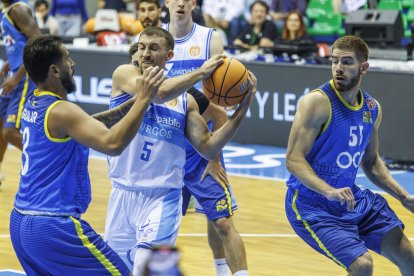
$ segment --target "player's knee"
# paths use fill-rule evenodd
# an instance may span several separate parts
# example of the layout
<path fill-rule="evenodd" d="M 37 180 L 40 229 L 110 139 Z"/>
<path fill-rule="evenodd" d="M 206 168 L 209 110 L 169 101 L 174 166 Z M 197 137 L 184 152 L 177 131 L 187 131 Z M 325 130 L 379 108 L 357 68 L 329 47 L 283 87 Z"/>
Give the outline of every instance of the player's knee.
<path fill-rule="evenodd" d="M 225 218 L 220 218 L 215 221 L 214 220 L 214 225 L 217 232 L 220 236 L 229 236 L 231 233 L 233 229 L 233 224 L 231 220 L 232 219 L 227 217 Z"/>
<path fill-rule="evenodd" d="M 350 269 L 351 275 L 372 275 L 373 271 L 373 261 L 372 256 L 368 253 L 366 253 L 359 257 L 351 264 Z"/>

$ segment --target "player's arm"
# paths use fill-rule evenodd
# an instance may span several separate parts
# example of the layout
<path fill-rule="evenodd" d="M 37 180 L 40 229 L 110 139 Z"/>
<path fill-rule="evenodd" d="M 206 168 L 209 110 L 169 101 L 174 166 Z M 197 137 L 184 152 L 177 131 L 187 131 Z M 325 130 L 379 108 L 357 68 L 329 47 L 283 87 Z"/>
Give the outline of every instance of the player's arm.
<path fill-rule="evenodd" d="M 202 66 L 196 70 L 186 74 L 179 76 L 167 79 L 162 85 L 156 99 L 155 98 L 154 102 L 159 103 L 164 103 L 171 100 L 176 98 L 195 84 L 205 78 L 209 77 L 216 67 L 223 63 L 223 58 L 226 56 L 221 53 L 216 55 L 211 56 L 211 58 L 204 62 Z"/>
<path fill-rule="evenodd" d="M 41 33 L 34 19 L 32 12 L 27 6 L 23 5 L 17 5 L 12 7 L 8 15 L 9 15 L 17 29 L 22 33 L 29 39 L 34 36 L 41 35 Z M 2 86 L 5 94 L 9 93 L 15 88 L 26 73 L 24 65 L 22 64 L 19 69 L 15 73 L 15 74 L 4 82 Z"/>
<path fill-rule="evenodd" d="M 188 140 L 199 153 L 205 158 L 210 160 L 215 158 L 228 141 L 231 139 L 242 121 L 251 103 L 255 93 L 256 93 L 257 81 L 253 74 L 249 78 L 251 87 L 248 93 L 239 105 L 237 109 L 230 119 L 219 129 L 212 134 L 211 135 L 204 119 L 199 113 L 197 104 L 193 97 L 188 97 L 187 124 L 186 127 L 186 135 Z"/>
<path fill-rule="evenodd" d="M 317 137 L 320 133 L 324 124 L 327 122 L 331 111 L 328 98 L 323 94 L 318 92 L 314 92 L 304 96 L 299 103 L 298 109 L 293 122 L 289 137 L 286 158 L 286 165 L 288 170 L 302 183 L 310 189 L 325 196 L 330 200 L 341 201 L 341 203 L 347 203 L 348 210 L 352 211 L 355 205 L 355 201 L 352 192 L 349 188 L 336 189 L 331 186 L 318 177 L 305 158 L 310 151 Z"/>
<path fill-rule="evenodd" d="M 88 147 L 109 155 L 119 155 L 136 134 L 151 100 L 155 97 L 159 87 L 164 79 L 163 70 L 159 70 L 157 66 L 145 70 L 143 76 L 137 79 L 137 97 L 129 112 L 119 122 L 109 129 L 102 123 L 90 116 L 75 104 L 65 101 L 59 103 L 51 109 L 47 120 L 48 129 L 52 137 L 57 138 L 64 138 L 70 136 L 78 142 Z"/>
<path fill-rule="evenodd" d="M 370 141 L 365 151 L 361 164 L 362 169 L 371 182 L 397 199 L 402 202 L 409 196 L 409 193 L 402 188 L 396 180 L 392 177 L 381 158 L 379 154 L 379 144 L 378 131 L 382 118 L 382 111 L 380 107 L 379 108 L 378 115 Z"/>

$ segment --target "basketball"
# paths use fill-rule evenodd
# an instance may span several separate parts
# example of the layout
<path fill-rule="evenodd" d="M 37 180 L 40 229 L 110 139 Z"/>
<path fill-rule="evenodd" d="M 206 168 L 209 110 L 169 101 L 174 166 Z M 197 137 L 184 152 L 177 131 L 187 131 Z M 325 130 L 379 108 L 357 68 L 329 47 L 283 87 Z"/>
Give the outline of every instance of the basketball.
<path fill-rule="evenodd" d="M 210 77 L 202 80 L 202 85 L 205 96 L 212 102 L 217 105 L 225 107 L 236 105 L 242 100 L 249 90 L 250 86 L 248 78 L 249 74 L 245 66 L 237 60 L 233 58 L 224 58 L 224 63 L 217 67 Z"/>

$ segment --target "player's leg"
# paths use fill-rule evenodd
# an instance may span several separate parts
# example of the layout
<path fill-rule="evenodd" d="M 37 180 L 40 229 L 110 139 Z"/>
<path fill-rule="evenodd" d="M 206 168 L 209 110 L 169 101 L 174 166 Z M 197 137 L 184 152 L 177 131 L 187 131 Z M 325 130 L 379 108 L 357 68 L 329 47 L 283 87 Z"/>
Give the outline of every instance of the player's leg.
<path fill-rule="evenodd" d="M 352 263 L 348 269 L 348 271 L 350 276 L 369 276 L 373 274 L 373 260 L 371 254 L 367 252 L 360 256 L 353 262 Z"/>
<path fill-rule="evenodd" d="M 158 246 L 175 246 L 176 241 L 182 216 L 182 193 L 181 189 L 158 188 L 151 188 L 143 192 L 144 197 L 142 201 L 144 203 L 134 216 L 136 217 L 136 245 L 128 252 L 128 256 L 134 260 L 133 275 L 142 275 L 145 269 L 145 266 L 151 253 L 151 249 Z"/>
<path fill-rule="evenodd" d="M 28 77 L 27 73 L 19 83 L 16 87 L 11 93 L 11 97 L 9 103 L 5 117 L 5 122 L 3 126 L 2 135 L 4 140 L 8 143 L 10 143 L 22 151 L 22 136 L 20 132 L 20 126 L 23 107 L 27 99 L 33 92 L 36 86 Z"/>
<path fill-rule="evenodd" d="M 214 259 L 216 274 L 216 276 L 225 276 L 229 275 L 230 271 L 226 260 L 225 251 L 220 237 L 217 233 L 212 222 L 208 220 L 207 221 L 207 225 L 208 229 L 207 231 L 208 235 L 208 239 L 209 245 L 212 251 Z"/>
<path fill-rule="evenodd" d="M 131 216 L 131 212 L 140 205 L 139 191 L 129 191 L 112 187 L 108 203 L 104 239 L 108 244 L 121 258 L 132 272 L 133 266 L 133 260 L 128 259 L 127 252 L 136 244 L 136 229 Z"/>
<path fill-rule="evenodd" d="M 392 262 L 398 266 L 403 276 L 404 275 L 414 275 L 414 249 L 411 243 L 405 235 L 400 227 L 396 227 L 384 235 L 381 244 L 381 254 L 387 258 Z"/>
<path fill-rule="evenodd" d="M 8 143 L 3 139 L 2 130 L 3 132 L 3 127 L 8 106 L 10 100 L 10 96 L 1 96 L 0 94 L 0 184 L 1 186 L 1 182 L 5 179 L 5 177 L 2 171 L 2 165 L 5 153 L 7 149 Z"/>

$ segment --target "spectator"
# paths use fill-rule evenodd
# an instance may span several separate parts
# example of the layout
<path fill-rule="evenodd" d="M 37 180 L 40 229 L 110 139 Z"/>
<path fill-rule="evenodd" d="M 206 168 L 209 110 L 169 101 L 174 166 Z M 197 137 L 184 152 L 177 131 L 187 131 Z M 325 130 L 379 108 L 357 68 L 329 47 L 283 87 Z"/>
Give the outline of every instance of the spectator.
<path fill-rule="evenodd" d="M 35 10 L 35 14 L 38 26 L 42 30 L 47 29 L 50 34 L 55 35 L 60 35 L 59 25 L 58 21 L 54 18 L 54 16 L 49 14 L 49 3 L 45 0 L 37 0 L 34 5 Z"/>
<path fill-rule="evenodd" d="M 274 47 L 274 41 L 277 36 L 277 29 L 274 23 L 270 20 L 266 19 L 269 12 L 269 7 L 265 1 L 257 0 L 250 5 L 251 18 L 251 22 L 248 26 L 243 32 L 240 39 L 235 39 L 233 44 L 240 47 L 251 50 L 256 50 L 260 48 Z"/>
<path fill-rule="evenodd" d="M 294 40 L 311 40 L 310 36 L 306 33 L 306 26 L 303 19 L 302 15 L 298 12 L 296 11 L 291 11 L 287 16 L 282 33 L 281 39 L 286 41 L 287 40 L 293 41 Z"/>
<path fill-rule="evenodd" d="M 219 0 L 213 1 L 203 1 L 202 11 L 206 27 L 215 28 L 218 33 L 222 36 L 223 44 L 225 46 L 231 44 L 233 36 L 232 33 L 232 28 L 231 24 L 234 20 L 243 15 L 244 0 Z"/>
<path fill-rule="evenodd" d="M 307 0 L 272 0 L 270 7 L 270 15 L 276 24 L 276 25 L 279 29 L 283 29 L 284 22 L 289 12 L 293 11 L 297 11 L 303 16 L 305 15 L 307 3 Z"/>
<path fill-rule="evenodd" d="M 81 33 L 81 28 L 82 22 L 86 22 L 88 20 L 88 16 L 84 0 L 53 0 L 51 10 L 51 14 L 54 15 L 59 23 L 60 31 L 62 36 L 79 36 Z"/>

